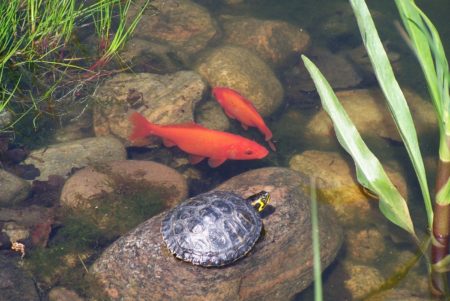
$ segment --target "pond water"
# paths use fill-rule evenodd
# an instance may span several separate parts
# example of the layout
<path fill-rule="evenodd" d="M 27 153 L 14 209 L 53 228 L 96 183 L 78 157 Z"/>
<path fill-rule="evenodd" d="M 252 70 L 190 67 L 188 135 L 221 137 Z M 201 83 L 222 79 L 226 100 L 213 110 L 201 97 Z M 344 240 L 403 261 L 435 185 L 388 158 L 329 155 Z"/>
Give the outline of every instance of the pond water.
<path fill-rule="evenodd" d="M 359 89 L 376 89 L 377 83 L 367 66 L 367 59 L 361 49 L 361 39 L 348 1 L 305 0 L 301 1 L 220 1 L 204 0 L 195 2 L 204 7 L 222 30 L 231 16 L 241 16 L 242 25 L 249 19 L 272 20 L 282 21 L 309 35 L 310 42 L 303 52 L 313 60 L 320 61 L 328 78 L 350 105 L 359 103 L 358 97 L 368 97 L 367 109 L 354 110 L 368 116 L 358 116 L 367 144 L 389 169 L 401 191 L 407 194 L 411 213 L 419 237 L 425 240 L 427 222 L 419 188 L 405 150 L 394 131 L 384 129 L 391 124 L 378 105 L 381 98 L 374 95 L 346 93 Z M 189 178 L 189 196 L 210 190 L 221 183 L 245 171 L 271 166 L 303 168 L 322 178 L 326 192 L 318 194 L 324 199 L 334 188 L 336 194 L 344 193 L 348 186 L 325 188 L 347 180 L 351 181 L 352 161 L 325 128 L 320 112 L 320 100 L 308 80 L 297 53 L 281 61 L 271 62 L 267 64 L 281 84 L 284 95 L 280 102 L 264 119 L 272 131 L 277 150 L 264 159 L 256 161 L 228 161 L 216 168 L 211 168 L 205 161 L 193 167 L 187 164 L 185 153 L 173 148 L 128 148 L 127 158 L 137 160 L 153 160 L 176 168 Z M 338 215 L 345 232 L 343 246 L 334 263 L 323 272 L 325 300 L 354 300 L 358 299 L 385 300 L 381 292 L 394 289 L 390 300 L 433 300 L 428 288 L 427 267 L 417 247 L 406 234 L 387 221 L 379 212 L 376 199 L 368 197 L 361 205 L 343 201 L 338 210 L 344 210 L 347 205 L 352 213 Z M 398 17 L 393 1 L 367 1 L 373 15 L 381 37 L 387 48 L 401 87 L 409 90 L 414 97 L 428 102 L 427 90 L 419 67 L 394 24 Z M 124 221 L 128 229 L 115 228 L 109 233 L 82 233 L 83 221 L 64 219 L 60 223 L 67 223 L 66 232 L 53 233 L 49 243 L 55 247 L 65 243 L 72 248 L 76 248 L 70 240 L 76 232 L 99 247 L 96 253 L 136 224 L 122 213 L 111 216 Z M 437 134 L 428 121 L 432 111 L 421 112 L 430 108 L 421 103 L 414 111 L 424 120 L 423 129 L 419 130 L 422 151 L 425 158 L 430 184 L 434 180 L 433 175 L 436 168 Z M 437 27 L 449 58 L 450 56 L 450 27 L 448 23 L 450 4 L 448 0 L 416 1 Z M 194 50 L 185 57 L 177 53 L 167 56 L 175 70 L 196 70 L 207 53 L 224 44 L 224 36 L 217 35 L 199 49 L 196 45 L 182 46 Z M 162 192 L 158 191 L 157 196 L 151 195 L 145 198 L 156 198 L 155 204 L 148 208 L 137 198 L 131 210 L 144 219 L 165 209 L 160 202 Z M 253 139 L 266 146 L 261 134 L 255 129 L 244 131 L 236 121 L 231 121 L 228 131 Z M 271 36 L 266 42 L 264 32 L 250 40 L 281 52 L 285 51 L 283 41 L 276 42 L 277 35 Z M 31 270 L 40 269 L 37 282 L 69 287 L 69 283 L 80 279 L 66 279 L 59 282 L 50 280 L 38 263 Z M 306 152 L 311 155 L 311 166 L 295 165 L 292 158 Z M 153 59 L 146 54 L 135 61 L 149 62 L 150 68 L 144 64 L 134 67 L 137 72 L 152 70 Z M 312 286 L 295 296 L 294 300 L 313 300 L 314 292 Z M 88 258 L 95 252 L 80 245 L 79 258 Z M 45 251 L 33 256 L 38 261 L 47 256 L 66 256 L 55 251 L 45 255 Z M 330 178 L 337 176 L 337 180 L 327 179 L 327 163 L 330 163 Z M 82 129 L 87 136 L 93 134 L 91 127 Z M 364 193 L 360 191 L 348 198 L 364 197 Z M 90 107 L 83 106 L 84 113 L 90 118 Z M 358 185 L 349 183 L 349 190 L 358 190 Z M 57 133 L 60 129 L 52 128 L 44 131 Z M 32 139 L 25 134 L 22 139 L 26 143 Z M 81 292 L 86 288 L 81 284 L 76 290 Z M 342 176 L 338 167 L 331 167 L 335 163 L 342 168 Z M 365 211 L 358 216 L 359 206 Z M 368 124 L 365 120 L 374 120 L 375 124 Z M 210 100 L 206 95 L 202 102 Z M 81 112 L 72 112 L 75 117 Z"/>

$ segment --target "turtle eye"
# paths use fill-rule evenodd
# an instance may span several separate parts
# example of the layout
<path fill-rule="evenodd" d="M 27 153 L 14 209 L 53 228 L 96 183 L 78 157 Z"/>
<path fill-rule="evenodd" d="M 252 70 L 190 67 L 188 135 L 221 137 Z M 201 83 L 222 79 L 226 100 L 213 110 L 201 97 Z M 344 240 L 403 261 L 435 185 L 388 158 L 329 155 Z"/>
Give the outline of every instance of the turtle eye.
<path fill-rule="evenodd" d="M 250 149 L 249 149 L 245 151 L 245 154 L 248 155 L 252 155 L 253 153 L 254 152 Z"/>

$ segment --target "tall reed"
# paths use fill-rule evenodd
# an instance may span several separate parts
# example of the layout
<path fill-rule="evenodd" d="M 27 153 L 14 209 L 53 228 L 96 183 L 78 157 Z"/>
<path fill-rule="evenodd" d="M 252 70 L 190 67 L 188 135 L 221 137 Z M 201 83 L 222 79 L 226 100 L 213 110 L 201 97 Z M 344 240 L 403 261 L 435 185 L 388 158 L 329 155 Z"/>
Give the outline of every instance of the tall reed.
<path fill-rule="evenodd" d="M 450 125 L 449 68 L 438 32 L 428 18 L 415 4 L 413 0 L 396 0 L 397 7 L 407 32 L 407 40 L 417 57 L 422 68 L 436 113 L 440 132 L 439 158 L 434 211 L 432 204 L 423 162 L 412 117 L 404 96 L 396 80 L 387 56 L 379 37 L 369 11 L 364 0 L 350 0 L 364 43 L 379 84 L 384 94 L 392 116 L 407 150 L 420 185 L 428 219 L 428 228 L 432 237 L 431 267 L 429 266 L 432 292 L 437 295 L 448 295 L 446 274 L 450 266 L 449 244 L 450 202 Z M 355 161 L 358 182 L 379 196 L 380 211 L 391 221 L 409 232 L 422 247 L 417 238 L 407 204 L 396 188 L 391 183 L 379 161 L 367 147 L 337 98 L 328 82 L 313 63 L 306 56 L 302 58 L 315 84 L 324 108 L 332 120 L 338 140 Z"/>

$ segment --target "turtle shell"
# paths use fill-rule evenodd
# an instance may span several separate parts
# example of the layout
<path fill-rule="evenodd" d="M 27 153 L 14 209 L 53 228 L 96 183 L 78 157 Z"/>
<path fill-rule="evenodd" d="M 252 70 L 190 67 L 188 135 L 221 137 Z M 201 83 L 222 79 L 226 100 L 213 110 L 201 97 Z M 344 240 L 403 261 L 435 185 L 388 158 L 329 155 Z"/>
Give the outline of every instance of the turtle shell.
<path fill-rule="evenodd" d="M 161 232 L 168 249 L 179 258 L 197 265 L 208 266 L 221 266 L 232 262 L 242 257 L 249 252 L 259 238 L 262 228 L 262 221 L 258 213 L 249 202 L 234 193 L 223 191 L 215 191 L 202 194 L 189 199 L 169 211 L 162 221 Z"/>

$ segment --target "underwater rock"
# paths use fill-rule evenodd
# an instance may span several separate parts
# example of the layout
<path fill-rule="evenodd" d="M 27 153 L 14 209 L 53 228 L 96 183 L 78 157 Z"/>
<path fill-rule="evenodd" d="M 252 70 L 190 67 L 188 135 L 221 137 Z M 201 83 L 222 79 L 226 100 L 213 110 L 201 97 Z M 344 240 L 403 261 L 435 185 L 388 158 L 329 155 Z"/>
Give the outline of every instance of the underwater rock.
<path fill-rule="evenodd" d="M 142 39 L 133 36 L 124 46 L 124 48 L 120 50 L 120 57 L 135 73 L 147 73 L 164 74 L 173 73 L 185 69 L 183 62 L 176 58 L 173 53 L 173 48 L 168 45 L 162 45 L 150 40 Z"/>
<path fill-rule="evenodd" d="M 401 141 L 400 137 L 395 124 L 391 117 L 382 92 L 377 89 L 361 89 L 357 90 L 341 91 L 336 94 L 347 113 L 363 137 L 381 138 L 393 141 Z M 424 100 L 419 95 L 408 89 L 403 89 L 404 94 L 409 106 L 418 135 L 428 139 L 433 139 L 437 137 L 437 123 L 434 109 L 431 103 Z M 332 123 L 325 111 L 322 108 L 310 121 L 306 127 L 306 131 L 305 136 L 324 146 L 330 146 L 337 143 Z"/>
<path fill-rule="evenodd" d="M 229 87 L 236 90 L 248 99 L 252 101 L 259 113 L 263 116 L 267 116 L 271 114 L 281 105 L 283 97 L 283 89 L 281 84 L 271 69 L 265 62 L 252 52 L 244 48 L 235 46 L 225 46 L 214 49 L 198 58 L 196 69 L 199 74 L 205 78 L 212 87 L 219 86 Z"/>
<path fill-rule="evenodd" d="M 344 281 L 344 285 L 345 289 L 349 292 L 351 296 L 350 300 L 360 300 L 371 293 L 381 288 L 385 280 L 379 270 L 373 267 L 364 265 L 357 265 L 349 263 L 345 263 L 343 267 L 347 276 Z"/>
<path fill-rule="evenodd" d="M 50 233 L 52 224 L 54 223 L 55 209 L 32 205 L 27 207 L 14 209 L 6 208 L 0 208 L 0 232 L 4 234 L 8 237 L 8 242 L 3 242 L 9 246 L 14 242 L 19 241 L 25 245 L 25 253 L 27 249 L 33 246 L 45 247 L 47 243 Z M 0 241 L 0 247 L 2 247 L 2 243 Z"/>
<path fill-rule="evenodd" d="M 37 301 L 41 300 L 33 280 L 28 273 L 19 268 L 14 262 L 11 257 L 8 257 L 0 253 L 0 301 L 9 301 L 13 300 L 30 301 Z"/>
<path fill-rule="evenodd" d="M 304 129 L 304 125 L 308 119 L 307 115 L 305 115 L 303 111 L 293 107 L 289 107 L 279 116 L 277 121 L 273 123 L 272 127 L 272 131 L 276 140 L 278 139 L 277 148 L 282 149 L 304 149 L 305 147 L 309 147 L 309 143 L 304 140 L 302 136 Z"/>
<path fill-rule="evenodd" d="M 343 56 L 344 55 L 352 62 L 358 67 L 358 69 L 367 82 L 376 80 L 374 71 L 371 62 L 364 45 L 360 45 L 360 46 L 346 51 L 342 51 Z M 393 70 L 396 75 L 398 80 L 403 76 L 401 68 L 402 68 L 402 56 L 395 51 L 391 49 L 390 43 L 385 42 L 383 45 Z"/>
<path fill-rule="evenodd" d="M 73 118 L 65 123 L 62 128 L 57 128 L 54 134 L 54 138 L 56 142 L 61 143 L 72 141 L 80 139 L 87 138 L 94 136 L 92 125 L 92 112 L 91 111 L 83 113 L 80 113 L 81 115 L 73 117 Z M 85 108 L 81 108 L 78 112 L 85 110 Z"/>
<path fill-rule="evenodd" d="M 319 36 L 315 38 L 323 44 L 326 44 L 331 51 L 336 52 L 342 49 L 352 48 L 361 44 L 361 39 L 354 13 L 349 3 L 335 1 L 328 3 L 326 10 L 323 10 L 320 17 L 314 20 L 315 33 Z M 392 21 L 387 19 L 386 15 L 379 12 L 374 9 L 371 9 L 370 13 L 376 24 L 381 24 Z"/>
<path fill-rule="evenodd" d="M 355 87 L 362 82 L 362 78 L 355 69 L 348 59 L 339 54 L 335 54 L 323 48 L 313 47 L 315 48 L 310 49 L 306 55 L 315 63 L 330 84 L 332 88 L 337 89 L 350 88 Z M 302 62 L 288 69 L 284 74 L 284 80 L 286 83 L 286 93 L 289 98 L 296 98 L 295 95 L 302 95 L 302 93 L 314 91 L 317 89 L 316 88 L 309 73 Z"/>
<path fill-rule="evenodd" d="M 11 244 L 17 242 L 22 242 L 27 239 L 30 235 L 30 229 L 22 224 L 19 223 L 14 221 L 9 220 L 5 220 L 7 221 L 3 223 L 1 228 L 1 232 L 6 234 L 7 238 L 8 237 Z"/>
<path fill-rule="evenodd" d="M 229 129 L 230 125 L 229 118 L 225 114 L 223 110 L 217 101 L 213 100 L 210 100 L 203 103 L 196 107 L 197 114 L 196 115 L 196 122 L 210 129 L 222 131 Z"/>
<path fill-rule="evenodd" d="M 386 290 L 374 295 L 363 300 L 368 301 L 406 301 L 404 300 L 411 301 L 428 301 L 433 300 L 424 296 L 418 296 L 413 292 L 409 289 L 398 289 L 396 288 L 392 289 Z"/>
<path fill-rule="evenodd" d="M 83 301 L 85 300 L 78 295 L 78 294 L 73 291 L 63 287 L 54 287 L 56 288 L 52 288 L 48 295 L 48 297 L 49 301 Z"/>
<path fill-rule="evenodd" d="M 102 86 L 98 88 L 94 96 L 96 100 L 94 110 L 94 129 L 97 136 L 112 134 L 126 140 L 130 133 L 132 127 L 127 115 L 132 111 L 138 111 L 153 123 L 160 124 L 173 124 L 194 121 L 193 110 L 196 103 L 200 101 L 207 86 L 197 73 L 190 71 L 181 71 L 173 74 L 161 75 L 144 73 L 136 74 L 119 74 L 104 82 Z"/>
<path fill-rule="evenodd" d="M 298 62 L 300 54 L 304 52 L 310 44 L 310 37 L 308 33 L 300 28 L 286 22 L 278 20 L 262 20 L 245 16 L 236 16 L 224 15 L 219 18 L 222 21 L 225 33 L 224 44 L 230 44 L 240 46 L 256 53 L 270 65 L 277 66 Z"/>
<path fill-rule="evenodd" d="M 31 185 L 27 181 L 20 178 L 11 173 L 8 172 L 0 168 L 0 206 L 11 206 L 17 204 L 21 202 L 27 198 L 31 190 Z"/>
<path fill-rule="evenodd" d="M 127 160 L 113 162 L 99 166 L 85 168 L 76 172 L 66 183 L 61 194 L 61 204 L 70 214 L 84 220 L 89 220 L 92 227 L 104 232 L 106 237 L 117 237 L 124 234 L 135 227 L 140 223 L 168 208 L 173 207 L 187 197 L 188 190 L 186 181 L 183 176 L 173 169 L 164 165 L 155 162 Z"/>
<path fill-rule="evenodd" d="M 228 266 L 217 268 L 207 268 L 196 266 L 176 259 L 168 250 L 162 239 L 160 228 L 164 212 L 146 221 L 108 247 L 90 269 L 101 282 L 106 292 L 112 300 L 287 300 L 311 284 L 313 277 L 313 266 L 311 234 L 310 200 L 301 190 L 309 188 L 308 176 L 285 168 L 272 167 L 253 170 L 234 177 L 214 189 L 219 190 L 232 191 L 245 198 L 264 189 L 271 193 L 272 212 L 263 218 L 265 233 L 248 255 Z M 340 247 L 342 240 L 341 229 L 326 206 L 319 206 L 321 256 L 322 268 L 326 268 L 334 259 Z"/>
<path fill-rule="evenodd" d="M 124 180 L 137 183 L 145 187 L 152 188 L 165 187 L 171 190 L 170 198 L 164 198 L 165 207 L 172 207 L 176 205 L 182 200 L 187 197 L 188 189 L 185 178 L 174 169 L 159 163 L 149 161 L 127 160 L 109 162 L 102 165 L 90 166 L 77 171 L 67 180 L 61 193 L 61 205 L 70 208 L 89 208 L 93 199 L 103 194 L 112 193 L 120 194 L 119 188 L 122 183 L 115 183 L 124 179 Z"/>
<path fill-rule="evenodd" d="M 1 112 L 0 110 L 0 129 L 4 128 L 8 125 L 13 121 L 13 116 L 11 112 L 6 110 L 2 110 Z"/>
<path fill-rule="evenodd" d="M 356 173 L 354 165 L 351 159 L 345 160 L 340 153 L 316 151 L 313 150 L 293 155 L 288 163 L 291 169 L 304 172 L 309 175 L 317 178 L 317 187 L 319 200 L 329 203 L 336 213 L 341 222 L 346 225 L 361 225 L 370 223 L 371 212 L 377 211 L 378 202 L 365 193 L 363 191 L 356 179 Z M 405 199 L 408 199 L 406 183 L 402 176 L 399 172 L 393 170 L 387 165 L 385 169 L 389 177 Z"/>
<path fill-rule="evenodd" d="M 154 0 L 149 4 L 156 9 L 148 8 L 144 13 L 138 25 L 134 31 L 133 36 L 140 39 L 152 41 L 157 45 L 168 45 L 171 49 L 167 52 L 172 52 L 181 60 L 186 60 L 187 57 L 203 49 L 208 43 L 217 33 L 218 29 L 215 21 L 210 15 L 207 9 L 189 0 L 180 1 L 170 0 Z M 141 10 L 144 0 L 136 2 L 130 10 L 129 16 L 131 20 Z M 159 49 L 154 48 L 155 52 Z"/>
<path fill-rule="evenodd" d="M 345 234 L 345 244 L 348 258 L 355 261 L 360 262 L 368 263 L 377 260 L 382 255 L 385 250 L 385 245 L 384 241 L 383 236 L 380 231 L 373 227 L 360 230 L 347 230 Z"/>
<path fill-rule="evenodd" d="M 104 137 L 86 138 L 64 143 L 50 145 L 44 148 L 32 151 L 29 156 L 24 162 L 28 164 L 32 164 L 40 170 L 40 176 L 36 179 L 41 180 L 47 180 L 50 175 L 57 175 L 65 177 L 75 168 L 81 168 L 90 165 L 91 163 L 100 164 L 111 161 L 125 159 L 126 157 L 126 152 L 122 143 L 116 138 L 110 136 Z"/>

